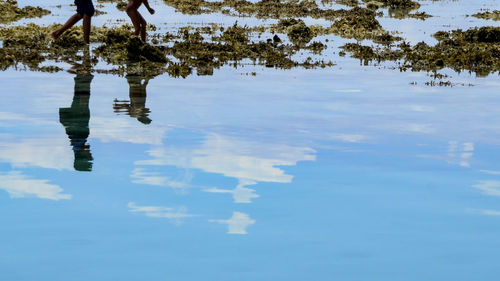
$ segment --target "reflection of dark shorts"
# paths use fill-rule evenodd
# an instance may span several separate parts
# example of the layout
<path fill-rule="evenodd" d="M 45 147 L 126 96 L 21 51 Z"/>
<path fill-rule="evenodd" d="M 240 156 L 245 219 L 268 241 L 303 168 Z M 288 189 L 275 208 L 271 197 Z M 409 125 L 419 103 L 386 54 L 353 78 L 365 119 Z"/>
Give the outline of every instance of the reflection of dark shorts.
<path fill-rule="evenodd" d="M 92 0 L 75 0 L 75 2 L 74 2 L 77 7 L 77 13 L 83 16 L 83 15 L 87 15 L 91 17 L 94 15 L 95 10 L 93 5 Z"/>

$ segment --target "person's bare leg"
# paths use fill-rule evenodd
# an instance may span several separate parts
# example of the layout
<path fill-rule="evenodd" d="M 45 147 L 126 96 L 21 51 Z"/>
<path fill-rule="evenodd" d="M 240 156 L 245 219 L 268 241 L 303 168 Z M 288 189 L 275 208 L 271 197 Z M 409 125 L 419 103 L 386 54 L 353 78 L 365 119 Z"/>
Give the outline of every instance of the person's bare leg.
<path fill-rule="evenodd" d="M 140 33 L 141 40 L 144 42 L 146 42 L 146 31 L 147 23 L 140 13 L 138 13 L 138 14 L 140 18 L 140 22 L 141 26 Z"/>
<path fill-rule="evenodd" d="M 58 29 L 52 32 L 51 35 L 54 40 L 58 39 L 62 34 L 65 31 L 70 28 L 80 20 L 82 19 L 82 16 L 78 13 L 70 17 L 64 25 Z"/>
<path fill-rule="evenodd" d="M 139 36 L 141 27 L 139 16 L 137 11 L 130 11 L 132 12 L 127 12 L 127 13 L 131 19 L 134 27 L 135 29 L 134 35 L 135 35 Z"/>
<path fill-rule="evenodd" d="M 135 30 L 135 35 L 139 36 L 141 32 L 141 17 L 137 10 L 141 4 L 143 2 L 141 1 L 133 0 L 129 2 L 127 6 L 126 11 L 132 22 L 134 26 Z"/>
<path fill-rule="evenodd" d="M 90 39 L 91 23 L 91 18 L 90 16 L 85 14 L 83 17 L 83 26 L 84 38 L 84 42 L 87 44 L 89 44 Z"/>

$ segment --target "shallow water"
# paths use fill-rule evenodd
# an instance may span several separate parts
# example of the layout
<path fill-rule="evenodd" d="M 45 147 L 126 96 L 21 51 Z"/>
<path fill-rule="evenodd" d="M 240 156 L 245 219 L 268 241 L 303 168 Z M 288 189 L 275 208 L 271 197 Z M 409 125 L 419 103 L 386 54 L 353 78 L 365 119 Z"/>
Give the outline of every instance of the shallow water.
<path fill-rule="evenodd" d="M 424 84 L 432 79 L 426 73 L 402 72 L 382 66 L 361 66 L 357 60 L 335 56 L 335 66 L 322 69 L 277 70 L 258 66 L 223 67 L 209 76 L 192 75 L 184 79 L 162 75 L 145 82 L 142 77 L 96 74 L 46 73 L 8 70 L 1 73 L 0 134 L 0 238 L 0 280 L 437 280 L 497 280 L 500 239 L 500 107 L 498 74 L 482 77 L 446 70 L 456 87 L 431 87 Z M 400 24 L 418 42 L 437 30 L 478 25 L 486 21 L 465 17 L 464 3 L 469 15 L 486 6 L 493 7 L 498 1 L 483 1 L 477 5 L 464 1 L 423 2 L 422 9 L 441 18 L 424 21 L 384 19 L 388 26 Z M 64 4 L 58 14 L 28 21 L 46 24 L 61 21 L 72 14 L 72 8 Z M 220 20 L 232 24 L 230 17 L 220 18 L 213 15 L 187 16 L 176 14 L 177 22 Z M 160 2 L 153 2 L 159 13 L 149 17 L 154 24 L 163 24 L 162 11 L 171 11 Z M 94 24 L 104 23 L 113 13 L 95 18 Z M 52 7 L 59 2 L 46 0 L 41 6 Z M 443 7 L 454 7 L 453 14 Z M 459 18 L 450 24 L 448 18 Z"/>

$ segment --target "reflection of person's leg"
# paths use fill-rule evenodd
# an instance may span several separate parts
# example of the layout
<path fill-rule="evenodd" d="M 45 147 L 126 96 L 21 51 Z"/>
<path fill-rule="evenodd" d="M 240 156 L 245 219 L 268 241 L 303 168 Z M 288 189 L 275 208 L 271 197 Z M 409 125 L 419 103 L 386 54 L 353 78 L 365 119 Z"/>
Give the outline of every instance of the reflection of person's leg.
<path fill-rule="evenodd" d="M 86 14 L 83 17 L 83 25 L 84 41 L 87 45 L 89 43 L 90 39 L 91 21 L 91 16 L 90 16 Z"/>
<path fill-rule="evenodd" d="M 90 47 L 88 44 L 84 46 L 83 51 L 82 65 L 85 71 L 91 71 L 92 65 L 90 54 Z"/>
<path fill-rule="evenodd" d="M 145 83 L 142 83 L 143 78 L 141 76 L 131 75 L 127 75 L 127 79 L 129 86 L 130 108 L 129 113 L 131 117 L 135 117 L 139 121 L 144 124 L 149 124 L 153 121 L 148 117 L 150 112 L 149 108 L 146 107 L 146 100 L 147 96 L 146 89 L 149 79 L 144 79 Z"/>
<path fill-rule="evenodd" d="M 92 162 L 93 158 L 90 149 L 90 145 L 87 144 L 87 139 L 90 133 L 89 126 L 90 114 L 89 105 L 91 82 L 94 76 L 90 74 L 78 74 L 75 78 L 75 93 L 72 106 L 77 114 L 74 124 L 75 125 L 72 143 L 75 156 L 74 164 L 74 168 L 79 171 L 92 171 Z"/>
<path fill-rule="evenodd" d="M 89 104 L 90 92 L 90 85 L 93 78 L 92 74 L 78 74 L 75 78 L 75 87 L 73 101 L 70 108 L 60 108 L 59 112 L 60 116 L 60 121 L 65 128 L 74 152 L 74 169 L 80 171 L 91 171 L 93 158 L 91 154 L 90 147 L 86 142 L 89 135 L 89 125 L 88 127 L 90 116 Z"/>
<path fill-rule="evenodd" d="M 81 15 L 77 13 L 69 18 L 65 24 L 58 29 L 52 32 L 51 35 L 53 38 L 54 39 L 58 39 L 62 34 L 65 31 L 70 28 L 80 20 L 83 18 L 82 15 Z"/>

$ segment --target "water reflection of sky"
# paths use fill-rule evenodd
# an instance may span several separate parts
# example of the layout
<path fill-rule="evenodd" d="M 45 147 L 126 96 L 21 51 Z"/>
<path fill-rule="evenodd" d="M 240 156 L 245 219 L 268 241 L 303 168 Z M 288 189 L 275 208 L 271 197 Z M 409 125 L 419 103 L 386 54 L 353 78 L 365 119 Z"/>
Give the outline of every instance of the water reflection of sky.
<path fill-rule="evenodd" d="M 500 187 L 499 144 L 500 123 L 497 76 L 478 78 L 456 73 L 453 79 L 476 86 L 447 88 L 420 86 L 430 79 L 423 73 L 401 73 L 393 70 L 359 66 L 353 59 L 342 64 L 328 69 L 280 71 L 258 67 L 224 68 L 210 76 L 193 76 L 178 80 L 162 75 L 147 82 L 137 78 L 95 74 L 91 81 L 66 73 L 51 74 L 8 71 L 1 73 L 2 97 L 0 108 L 0 234 L 0 278 L 7 280 L 366 280 L 497 280 Z M 91 164 L 79 170 L 75 158 Z M 441 5 L 465 8 L 447 0 Z M 257 68 L 258 76 L 244 75 Z M 74 85 L 89 85 L 90 92 Z M 61 17 L 72 11 L 63 7 Z"/>
<path fill-rule="evenodd" d="M 75 99 L 74 75 L 65 73 L 54 74 L 3 72 L 1 79 L 5 86 L 1 109 L 0 168 L 1 204 L 4 243 L 0 248 L 2 264 L 8 264 L 7 277 L 13 280 L 47 279 L 56 275 L 69 278 L 75 270 L 94 269 L 81 275 L 85 279 L 105 276 L 129 280 L 132 273 L 158 280 L 158 275 L 190 280 L 210 277 L 218 280 L 249 279 L 275 279 L 282 275 L 293 280 L 338 276 L 350 280 L 363 280 L 370 276 L 396 276 L 407 279 L 409 272 L 415 272 L 411 280 L 469 279 L 473 272 L 484 272 L 483 280 L 494 280 L 497 241 L 500 185 L 498 159 L 498 102 L 496 98 L 496 78 L 474 78 L 475 87 L 441 88 L 408 86 L 407 79 L 428 79 L 409 74 L 366 68 L 361 76 L 333 68 L 329 70 L 264 71 L 259 75 L 250 77 L 226 68 L 213 76 L 178 79 L 161 76 L 149 81 L 145 106 L 149 107 L 151 123 L 144 124 L 132 116 L 114 112 L 114 100 L 130 100 L 130 86 L 126 78 L 96 74 L 91 83 L 87 143 L 93 156 L 91 173 L 75 171 L 73 146 L 59 115 L 59 108 L 69 108 Z M 43 256 L 65 266 L 62 275 L 59 268 L 41 262 Z M 415 270 L 415 263 L 426 268 L 425 273 Z M 31 270 L 21 270 L 21 264 L 30 266 Z M 222 265 L 232 270 L 219 270 Z"/>

